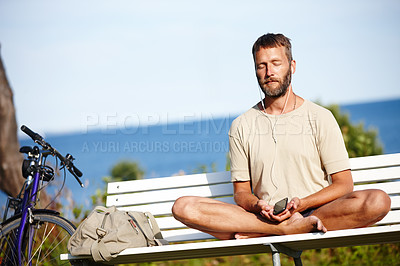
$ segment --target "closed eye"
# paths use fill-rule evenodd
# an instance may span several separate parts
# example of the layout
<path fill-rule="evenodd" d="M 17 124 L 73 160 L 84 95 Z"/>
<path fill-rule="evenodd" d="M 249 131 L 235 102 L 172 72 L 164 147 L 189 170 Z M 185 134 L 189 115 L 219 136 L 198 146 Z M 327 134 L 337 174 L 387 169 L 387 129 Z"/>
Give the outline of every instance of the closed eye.
<path fill-rule="evenodd" d="M 275 66 L 280 66 L 282 63 L 283 62 L 279 60 L 276 60 L 272 61 L 272 64 Z"/>

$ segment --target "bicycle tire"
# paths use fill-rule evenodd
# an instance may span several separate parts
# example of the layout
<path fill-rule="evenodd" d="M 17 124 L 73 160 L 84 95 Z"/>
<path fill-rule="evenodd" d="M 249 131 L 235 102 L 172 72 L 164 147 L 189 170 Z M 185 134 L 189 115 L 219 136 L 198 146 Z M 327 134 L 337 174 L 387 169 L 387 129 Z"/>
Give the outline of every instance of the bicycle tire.
<path fill-rule="evenodd" d="M 33 217 L 33 222 L 26 227 L 34 227 L 32 250 L 30 257 L 26 254 L 28 253 L 27 244 L 29 240 L 29 232 L 32 230 L 25 230 L 23 239 L 22 256 L 22 260 L 21 265 L 29 265 L 30 261 L 34 265 L 60 265 L 64 263 L 68 264 L 69 262 L 60 260 L 60 253 L 67 253 L 67 242 L 76 229 L 74 225 L 66 219 L 55 214 L 35 213 Z M 18 265 L 18 258 L 15 241 L 20 223 L 21 218 L 17 218 L 2 225 L 0 229 L 0 265 Z"/>

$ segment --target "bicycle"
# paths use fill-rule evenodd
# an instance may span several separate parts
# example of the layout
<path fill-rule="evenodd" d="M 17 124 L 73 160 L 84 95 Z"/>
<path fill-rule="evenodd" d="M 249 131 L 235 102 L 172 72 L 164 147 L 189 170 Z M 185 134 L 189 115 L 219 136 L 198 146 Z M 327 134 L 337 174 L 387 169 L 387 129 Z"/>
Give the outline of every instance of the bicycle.
<path fill-rule="evenodd" d="M 34 209 L 39 200 L 41 190 L 54 180 L 55 173 L 53 168 L 46 164 L 46 160 L 49 155 L 53 157 L 60 162 L 60 169 L 64 169 L 64 183 L 66 175 L 65 168 L 76 178 L 81 187 L 85 187 L 79 179 L 82 175 L 81 171 L 74 166 L 73 162 L 74 158 L 69 153 L 64 157 L 38 134 L 23 125 L 20 129 L 25 133 L 31 137 L 33 141 L 41 147 L 35 146 L 32 147 L 26 146 L 20 148 L 20 152 L 26 154 L 27 159 L 23 160 L 22 172 L 26 180 L 17 199 L 9 196 L 4 214 L 4 219 L 0 227 L 0 265 L 61 265 L 59 255 L 66 250 L 66 246 L 69 238 L 74 232 L 76 228 L 70 221 L 62 217 L 59 212 L 53 210 L 47 209 L 51 202 L 43 209 Z M 13 209 L 14 211 L 13 215 L 7 219 L 8 212 Z M 62 191 L 62 186 L 58 194 Z"/>

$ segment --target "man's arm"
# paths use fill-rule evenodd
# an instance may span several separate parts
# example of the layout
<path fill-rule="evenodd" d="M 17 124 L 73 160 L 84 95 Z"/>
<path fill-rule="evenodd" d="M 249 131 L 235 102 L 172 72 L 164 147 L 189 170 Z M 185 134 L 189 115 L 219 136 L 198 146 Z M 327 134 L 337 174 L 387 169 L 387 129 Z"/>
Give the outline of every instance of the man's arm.
<path fill-rule="evenodd" d="M 288 208 L 282 213 L 277 215 L 273 215 L 273 211 L 274 207 L 269 205 L 263 200 L 256 197 L 252 192 L 251 188 L 250 181 L 243 181 L 239 182 L 233 182 L 234 190 L 234 198 L 236 203 L 241 207 L 247 211 L 257 214 L 259 214 L 268 220 L 275 222 L 280 222 L 285 220 L 291 216 L 291 213 Z"/>
<path fill-rule="evenodd" d="M 238 205 L 247 211 L 254 213 L 260 213 L 262 209 L 262 207 L 258 204 L 259 200 L 252 192 L 251 188 L 250 181 L 242 181 L 238 182 L 233 182 L 234 192 L 234 199 L 237 204 Z"/>
<path fill-rule="evenodd" d="M 292 199 L 288 206 L 288 208 L 296 212 L 300 212 L 312 208 L 317 208 L 321 206 L 345 195 L 353 191 L 353 182 L 351 172 L 350 170 L 346 170 L 332 174 L 331 173 L 332 184 L 313 194 L 301 199 L 296 198 Z"/>

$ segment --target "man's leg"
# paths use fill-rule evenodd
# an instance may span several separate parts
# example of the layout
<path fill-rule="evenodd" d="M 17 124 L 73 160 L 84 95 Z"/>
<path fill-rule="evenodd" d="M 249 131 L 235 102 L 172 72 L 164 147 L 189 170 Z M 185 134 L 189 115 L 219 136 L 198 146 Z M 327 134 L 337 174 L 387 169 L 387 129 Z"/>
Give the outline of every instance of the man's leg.
<path fill-rule="evenodd" d="M 372 190 L 355 191 L 320 207 L 313 211 L 311 217 L 315 216 L 320 219 L 327 230 L 335 230 L 357 228 L 369 226 L 381 220 L 390 210 L 390 205 L 391 203 L 390 198 L 384 191 L 372 189 Z M 243 232 L 235 235 L 236 238 L 248 238 L 262 236 L 262 234 L 257 234 Z M 294 213 L 291 219 L 294 217 L 302 216 L 298 213 Z"/>
<path fill-rule="evenodd" d="M 274 224 L 265 220 L 261 216 L 248 212 L 239 206 L 222 202 L 207 198 L 197 197 L 181 197 L 175 203 L 172 210 L 175 218 L 188 226 L 210 234 L 221 239 L 231 239 L 235 237 L 235 233 L 239 232 L 252 233 L 260 233 L 264 235 L 277 235 L 303 233 L 314 231 L 326 231 L 319 219 L 314 216 L 304 218 L 300 215 L 296 215 L 286 221 L 279 224 Z"/>
<path fill-rule="evenodd" d="M 370 190 L 356 191 L 342 197 L 322 206 L 315 210 L 312 214 L 318 217 L 323 223 L 328 230 L 334 230 L 356 228 L 369 226 L 381 220 L 390 210 L 390 206 L 391 202 L 389 196 L 381 190 L 372 189 Z"/>

